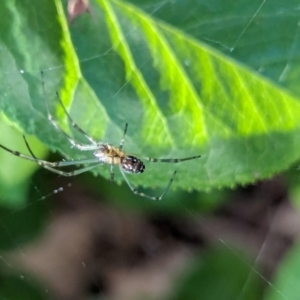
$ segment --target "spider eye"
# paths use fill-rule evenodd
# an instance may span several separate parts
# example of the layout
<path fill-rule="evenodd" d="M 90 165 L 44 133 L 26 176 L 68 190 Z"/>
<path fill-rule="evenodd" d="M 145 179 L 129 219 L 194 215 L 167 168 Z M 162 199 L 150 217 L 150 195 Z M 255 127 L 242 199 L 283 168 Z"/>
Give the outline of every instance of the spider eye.
<path fill-rule="evenodd" d="M 145 169 L 145 166 L 142 161 L 133 156 L 128 156 L 122 159 L 122 167 L 126 173 L 136 174 L 143 173 Z"/>

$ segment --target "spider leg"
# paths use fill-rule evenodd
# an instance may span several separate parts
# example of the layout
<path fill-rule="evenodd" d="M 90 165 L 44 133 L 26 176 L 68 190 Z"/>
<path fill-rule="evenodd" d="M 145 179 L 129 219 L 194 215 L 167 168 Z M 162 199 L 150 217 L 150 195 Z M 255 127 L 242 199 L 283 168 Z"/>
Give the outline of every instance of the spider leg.
<path fill-rule="evenodd" d="M 82 168 L 78 169 L 74 171 L 66 172 L 59 170 L 56 169 L 47 165 L 42 162 L 38 160 L 37 163 L 42 167 L 53 172 L 63 176 L 68 177 L 76 176 L 80 174 L 88 171 L 92 169 L 101 166 L 99 165 L 103 165 L 103 162 L 98 162 L 92 165 Z"/>
<path fill-rule="evenodd" d="M 38 163 L 40 165 L 46 165 L 49 167 L 62 167 L 75 165 L 82 164 L 86 164 L 95 163 L 99 162 L 99 160 L 95 158 L 82 160 L 62 161 L 58 162 L 50 162 L 36 158 L 34 155 L 30 156 L 23 154 L 18 151 L 15 151 L 8 148 L 0 144 L 0 147 L 10 153 L 18 157 L 34 162 Z M 29 145 L 25 137 L 24 137 L 27 144 L 28 149 L 31 154 L 32 155 L 33 153 L 29 146 Z"/>
<path fill-rule="evenodd" d="M 25 136 L 26 135 L 23 135 L 23 139 L 27 148 L 31 155 L 36 161 L 37 159 L 37 158 L 34 154 L 29 145 Z"/>
<path fill-rule="evenodd" d="M 41 161 L 44 162 L 44 161 L 37 159 L 34 155 L 34 157 L 23 154 L 18 151 L 15 151 L 8 148 L 0 144 L 0 147 L 10 153 L 18 157 L 29 160 L 35 162 Z M 46 160 L 45 162 L 47 162 Z"/>
<path fill-rule="evenodd" d="M 178 163 L 180 162 L 194 159 L 199 158 L 202 156 L 200 155 L 196 155 L 198 156 L 194 156 L 185 158 L 169 158 L 164 159 L 156 158 L 146 157 L 142 157 L 142 159 L 143 159 L 150 162 L 154 162 L 171 163 Z"/>
<path fill-rule="evenodd" d="M 47 101 L 46 99 L 45 90 L 45 86 L 43 76 L 43 72 L 41 72 L 41 76 L 43 93 L 45 103 L 47 112 L 47 117 L 48 119 L 54 127 L 64 135 L 75 148 L 85 151 L 86 150 L 96 150 L 98 147 L 98 145 L 94 144 L 93 145 L 89 145 L 78 143 L 67 134 L 58 124 L 54 119 L 50 112 L 49 106 Z"/>
<path fill-rule="evenodd" d="M 126 123 L 125 126 L 122 139 L 121 140 L 119 146 L 119 150 L 122 150 L 124 144 L 125 138 L 125 136 L 127 132 L 128 127 L 128 123 Z"/>
<path fill-rule="evenodd" d="M 128 123 L 126 123 L 125 126 L 122 138 L 120 141 L 118 149 L 121 150 L 122 150 L 125 140 L 125 136 L 127 132 L 128 127 Z M 110 167 L 110 180 L 113 181 L 114 179 L 114 157 L 112 157 L 112 161 Z"/>
<path fill-rule="evenodd" d="M 114 179 L 114 155 L 112 158 L 112 161 L 110 165 L 110 181 L 112 182 Z"/>
<path fill-rule="evenodd" d="M 57 91 L 56 94 L 62 107 L 70 122 L 72 126 L 87 138 L 92 144 L 97 145 L 97 142 L 92 139 L 77 123 L 75 123 L 67 111 L 61 100 L 59 95 Z"/>
<path fill-rule="evenodd" d="M 162 194 L 160 196 L 156 197 L 150 196 L 142 192 L 140 192 L 131 185 L 128 179 L 123 171 L 121 167 L 119 167 L 120 171 L 126 182 L 128 186 L 133 193 L 142 197 L 144 197 L 150 199 L 154 201 L 159 201 L 162 199 L 169 189 L 173 181 L 176 174 L 176 172 L 175 170 L 167 186 L 164 190 Z"/>

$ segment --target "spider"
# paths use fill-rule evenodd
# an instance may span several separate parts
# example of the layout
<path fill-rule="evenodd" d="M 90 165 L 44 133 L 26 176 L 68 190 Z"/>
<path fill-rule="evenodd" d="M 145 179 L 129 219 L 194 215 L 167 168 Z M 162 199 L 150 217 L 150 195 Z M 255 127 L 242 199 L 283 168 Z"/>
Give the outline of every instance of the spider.
<path fill-rule="evenodd" d="M 122 139 L 121 138 L 118 148 L 110 144 L 101 142 L 97 142 L 91 137 L 80 127 L 76 124 L 68 113 L 60 98 L 58 93 L 56 93 L 58 99 L 71 125 L 88 140 L 91 144 L 83 144 L 76 141 L 70 136 L 60 127 L 51 114 L 45 94 L 45 90 L 43 76 L 41 72 L 43 93 L 47 112 L 48 119 L 55 128 L 64 135 L 74 148 L 83 151 L 93 151 L 94 158 L 54 162 L 45 161 L 37 158 L 32 151 L 24 135 L 23 137 L 24 141 L 31 155 L 31 156 L 23 154 L 17 151 L 12 150 L 0 144 L 1 148 L 18 157 L 35 162 L 42 167 L 63 176 L 75 176 L 105 164 L 110 165 L 110 178 L 112 182 L 114 179 L 114 166 L 117 165 L 128 186 L 133 193 L 152 200 L 157 201 L 161 200 L 169 189 L 173 181 L 176 174 L 175 170 L 168 184 L 160 196 L 157 197 L 148 195 L 142 192 L 140 192 L 132 186 L 125 174 L 125 173 L 134 174 L 138 174 L 143 173 L 145 169 L 145 165 L 138 157 L 130 155 L 122 151 L 128 127 L 127 122 L 125 126 Z M 199 158 L 202 156 L 199 155 L 185 158 L 173 158 L 167 159 L 162 158 L 140 157 L 148 162 L 176 163 Z M 67 172 L 56 169 L 63 167 L 77 165 L 84 165 L 88 165 L 76 170 Z"/>

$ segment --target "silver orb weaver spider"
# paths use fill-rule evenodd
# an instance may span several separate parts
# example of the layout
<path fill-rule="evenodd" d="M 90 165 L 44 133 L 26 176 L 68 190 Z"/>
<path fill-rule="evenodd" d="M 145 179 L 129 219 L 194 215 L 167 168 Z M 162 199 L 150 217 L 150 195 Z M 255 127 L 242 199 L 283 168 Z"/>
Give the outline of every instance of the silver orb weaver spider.
<path fill-rule="evenodd" d="M 125 174 L 138 174 L 143 173 L 145 169 L 145 165 L 138 157 L 126 154 L 122 149 L 125 141 L 125 136 L 129 125 L 126 122 L 125 126 L 122 139 L 121 138 L 118 148 L 110 144 L 101 142 L 97 142 L 91 137 L 78 125 L 73 120 L 67 111 L 60 98 L 58 93 L 56 92 L 59 101 L 72 127 L 76 129 L 80 133 L 91 143 L 89 144 L 83 144 L 77 142 L 60 127 L 51 114 L 45 94 L 45 87 L 43 77 L 43 72 L 41 72 L 42 85 L 43 95 L 47 112 L 47 118 L 56 129 L 63 134 L 73 147 L 82 151 L 93 151 L 94 158 L 54 162 L 51 162 L 39 159 L 35 156 L 23 134 L 23 138 L 27 148 L 31 156 L 23 154 L 17 151 L 12 150 L 0 144 L 1 148 L 14 155 L 23 159 L 29 160 L 34 162 L 46 169 L 57 174 L 68 177 L 75 176 L 105 164 L 110 165 L 110 178 L 112 182 L 114 179 L 114 166 L 118 165 L 120 171 L 128 186 L 133 193 L 146 198 L 156 201 L 160 201 L 170 188 L 176 174 L 175 170 L 168 184 L 160 196 L 157 197 L 151 196 L 139 191 L 132 186 Z M 146 157 L 140 157 L 149 162 L 177 163 L 202 157 L 199 155 L 185 158 L 175 158 L 165 159 Z M 76 170 L 67 172 L 56 169 L 62 167 L 80 165 L 84 165 L 88 165 Z"/>

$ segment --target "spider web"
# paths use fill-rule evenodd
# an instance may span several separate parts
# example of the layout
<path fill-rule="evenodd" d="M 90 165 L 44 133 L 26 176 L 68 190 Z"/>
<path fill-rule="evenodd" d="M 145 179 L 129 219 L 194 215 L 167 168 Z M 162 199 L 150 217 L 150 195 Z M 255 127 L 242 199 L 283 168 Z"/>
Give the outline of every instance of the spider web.
<path fill-rule="evenodd" d="M 279 232 L 289 225 L 277 226 L 278 220 L 295 219 L 298 215 L 285 200 L 285 188 L 283 181 L 278 178 L 236 191 L 214 191 L 206 194 L 170 191 L 161 203 L 156 203 L 135 197 L 124 184 L 120 187 L 101 178 L 86 174 L 78 178 L 65 179 L 55 174 L 50 174 L 45 170 L 40 170 L 22 190 L 32 202 L 23 203 L 18 210 L 4 209 L 0 224 L 3 233 L 10 242 L 10 251 L 0 256 L 4 275 L 18 274 L 16 284 L 32 282 L 32 277 L 42 279 L 40 289 L 45 297 L 53 292 L 60 299 L 88 299 L 87 290 L 104 292 L 109 299 L 133 299 L 137 294 L 142 300 L 146 295 L 154 299 L 179 298 L 181 294 L 187 298 L 185 288 L 194 291 L 192 274 L 196 274 L 199 281 L 206 279 L 204 284 L 196 283 L 202 288 L 199 297 L 205 299 L 219 299 L 220 293 L 222 284 L 232 287 L 232 299 L 295 299 L 292 293 L 278 287 L 272 280 L 281 257 L 288 249 L 288 244 L 297 237 L 296 232 L 287 237 Z M 296 3 L 269 11 L 264 8 L 269 4 L 267 0 L 248 3 L 247 14 L 240 18 L 237 12 L 246 10 L 242 5 L 228 16 L 228 20 L 217 20 L 213 29 L 208 21 L 197 22 L 199 13 L 208 3 L 197 1 L 187 1 L 184 5 L 191 8 L 175 20 L 171 12 L 184 4 L 174 1 L 131 1 L 155 19 L 163 18 L 164 22 L 184 30 L 193 37 L 207 43 L 225 54 L 253 68 L 269 79 L 297 93 L 297 88 L 292 84 L 295 79 L 294 63 L 298 44 L 298 21 L 289 30 L 293 38 L 283 44 L 288 59 L 270 65 L 244 53 L 254 46 L 249 44 L 249 40 L 262 51 L 268 52 L 268 42 L 257 44 L 250 39 L 252 26 L 259 24 L 262 18 L 272 18 L 289 15 L 299 20 L 299 8 Z M 127 117 L 120 113 L 125 107 L 118 96 L 131 95 L 127 88 L 135 79 L 133 75 L 125 78 L 120 86 L 116 86 L 110 98 L 118 99 L 112 112 L 122 124 L 130 114 L 130 126 L 137 129 L 140 118 L 128 113 Z M 94 63 L 104 57 L 114 56 L 113 47 L 109 45 L 101 52 L 94 49 L 80 57 L 80 67 Z M 38 71 L 25 68 L 21 70 L 12 67 L 4 72 L 5 84 L 4 90 L 8 93 L 20 72 L 29 76 L 38 76 Z M 109 124 L 110 129 L 103 133 L 105 140 L 118 144 L 118 139 L 121 135 L 120 126 Z M 50 65 L 45 56 L 47 67 L 42 69 L 50 76 L 56 77 L 65 68 L 61 63 Z M 94 109 L 85 112 L 78 99 L 74 106 L 79 105 L 79 109 L 72 114 L 74 120 L 82 119 Z M 125 39 L 134 38 L 139 26 L 134 26 L 126 30 Z M 139 68 L 142 70 L 152 63 L 141 55 Z M 129 148 L 137 148 L 132 134 L 126 141 Z M 231 35 L 219 34 L 224 21 Z M 279 250 L 272 253 L 269 248 L 279 239 Z M 62 138 L 54 143 L 65 143 L 66 153 L 70 154 L 69 144 Z M 9 144 L 10 149 L 20 150 L 22 138 L 20 144 Z M 31 223 L 30 234 L 19 229 Z M 18 170 L 23 162 L 17 159 L 13 169 Z M 92 5 L 90 15 L 78 17 L 96 18 Z M 96 115 L 82 126 L 92 124 L 94 119 L 101 122 Z M 29 132 L 34 130 L 30 121 L 26 120 Z M 51 161 L 61 160 L 58 155 L 52 154 Z M 48 92 L 54 85 L 51 78 L 48 82 Z M 146 48 L 132 49 L 141 54 Z M 77 31 L 76 19 L 70 25 Z M 134 184 L 143 184 L 143 179 L 137 179 Z M 101 129 L 91 134 L 102 135 Z M 8 299 L 4 291 L 0 299 Z M 38 157 L 37 147 L 31 146 Z M 196 164 L 190 164 L 188 168 L 196 168 Z M 145 148 L 141 147 L 139 153 L 144 153 Z M 2 282 L 7 289 L 5 276 Z M 239 281 L 236 287 L 231 281 Z M 156 188 L 148 193 L 157 193 Z M 30 237 L 39 237 L 27 242 Z M 59 134 L 53 130 L 51 136 Z M 219 11 L 225 9 L 220 4 Z M 234 280 L 225 281 L 231 276 Z M 12 295 L 9 299 L 18 299 Z M 78 45 L 78 52 L 83 51 Z M 85 73 L 87 77 L 94 75 Z"/>

